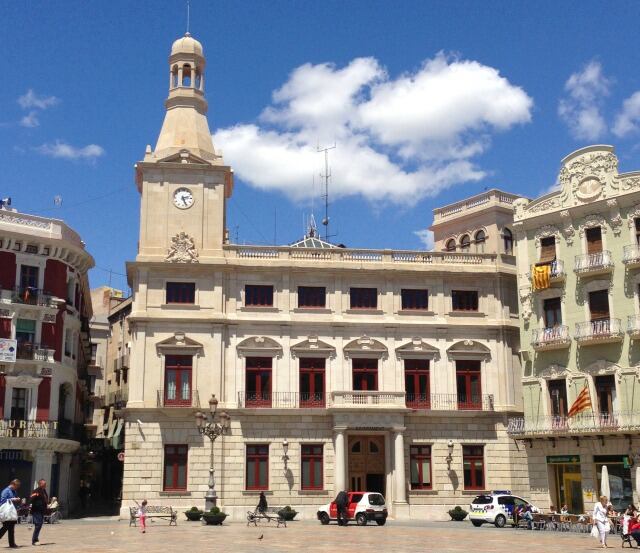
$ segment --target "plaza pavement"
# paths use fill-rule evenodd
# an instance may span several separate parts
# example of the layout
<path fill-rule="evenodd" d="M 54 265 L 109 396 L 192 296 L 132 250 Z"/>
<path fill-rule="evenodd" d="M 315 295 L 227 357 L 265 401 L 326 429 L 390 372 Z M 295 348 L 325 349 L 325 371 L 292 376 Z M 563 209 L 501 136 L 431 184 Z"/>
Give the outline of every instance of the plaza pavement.
<path fill-rule="evenodd" d="M 141 534 L 138 528 L 129 527 L 127 521 L 106 518 L 66 520 L 59 524 L 43 526 L 40 550 L 50 553 L 60 552 L 69 553 L 81 552 L 94 553 L 130 552 L 153 553 L 177 552 L 181 553 L 202 552 L 228 553 L 345 552 L 403 553 L 408 552 L 518 552 L 568 553 L 598 550 L 597 541 L 588 534 L 581 534 L 502 529 L 486 526 L 475 528 L 468 522 L 396 522 L 390 519 L 385 527 L 370 525 L 358 528 L 354 523 L 344 528 L 336 525 L 322 526 L 313 520 L 289 523 L 287 528 L 264 525 L 254 528 L 240 522 L 232 522 L 219 527 L 187 522 L 181 514 L 177 527 L 169 527 L 166 521 L 152 521 L 146 534 Z M 23 550 L 34 550 L 30 544 L 31 530 L 23 524 L 16 527 L 16 540 Z M 620 536 L 610 536 L 609 547 L 620 548 Z M 0 543 L 0 549 L 8 546 L 6 536 Z"/>

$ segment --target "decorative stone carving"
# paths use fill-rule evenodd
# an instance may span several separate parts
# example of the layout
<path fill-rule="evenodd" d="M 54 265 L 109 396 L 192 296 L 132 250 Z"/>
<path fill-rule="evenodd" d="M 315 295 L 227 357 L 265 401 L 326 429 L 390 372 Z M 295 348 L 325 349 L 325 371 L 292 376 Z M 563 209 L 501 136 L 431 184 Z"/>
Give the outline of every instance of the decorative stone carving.
<path fill-rule="evenodd" d="M 251 356 L 253 355 L 260 356 L 282 357 L 282 346 L 277 342 L 271 338 L 263 336 L 256 336 L 245 339 L 237 345 L 237 350 L 240 356 Z"/>
<path fill-rule="evenodd" d="M 346 358 L 360 355 L 375 356 L 382 357 L 387 355 L 388 351 L 385 345 L 378 341 L 366 336 L 362 337 L 352 341 L 344 347 L 344 354 Z"/>
<path fill-rule="evenodd" d="M 412 357 L 419 357 L 437 360 L 440 356 L 439 349 L 425 342 L 419 337 L 414 337 L 411 342 L 409 342 L 397 348 L 396 349 L 396 354 L 398 358 Z"/>
<path fill-rule="evenodd" d="M 11 224 L 27 226 L 45 230 L 51 230 L 51 221 L 40 221 L 32 219 L 26 217 L 22 217 L 14 215 L 10 212 L 0 213 L 0 221 Z"/>
<path fill-rule="evenodd" d="M 527 321 L 530 319 L 532 312 L 532 292 L 530 286 L 524 286 L 519 288 L 519 295 L 521 306 L 520 314 L 525 321 Z"/>
<path fill-rule="evenodd" d="M 539 377 L 543 379 L 553 379 L 567 377 L 567 368 L 564 366 L 556 364 L 551 364 L 546 368 L 539 372 Z"/>
<path fill-rule="evenodd" d="M 622 190 L 627 191 L 636 188 L 640 188 L 640 176 L 633 176 L 619 179 L 621 186 Z"/>
<path fill-rule="evenodd" d="M 513 202 L 514 214 L 514 219 L 515 221 L 519 220 L 523 218 L 526 207 L 530 201 L 525 198 L 518 198 Z"/>
<path fill-rule="evenodd" d="M 468 340 L 460 341 L 455 343 L 447 349 L 447 355 L 450 360 L 465 358 L 468 359 L 490 359 L 491 355 L 491 350 L 486 346 L 477 341 L 466 339 Z"/>
<path fill-rule="evenodd" d="M 317 336 L 309 336 L 307 340 L 303 341 L 291 346 L 290 350 L 293 357 L 301 357 L 305 355 L 312 355 L 316 357 L 334 357 L 336 352 L 335 347 L 320 340 L 319 340 Z"/>
<path fill-rule="evenodd" d="M 582 370 L 582 372 L 589 374 L 593 376 L 602 375 L 613 374 L 620 371 L 620 366 L 616 364 L 606 360 L 601 359 L 594 362 L 589 365 Z"/>
<path fill-rule="evenodd" d="M 55 324 L 56 320 L 56 314 L 44 313 L 43 315 L 42 322 L 45 323 Z"/>
<path fill-rule="evenodd" d="M 171 337 L 161 341 L 156 344 L 157 351 L 163 351 L 168 352 L 165 350 L 178 350 L 183 353 L 189 350 L 197 351 L 202 350 L 203 346 L 201 343 L 186 336 L 184 332 L 178 331 Z"/>
<path fill-rule="evenodd" d="M 546 211 L 550 211 L 561 206 L 561 200 L 559 196 L 554 196 L 556 197 L 549 198 L 538 203 L 531 202 L 534 205 L 528 204 L 531 206 L 526 209 L 527 212 L 532 213 L 537 213 Z"/>
<path fill-rule="evenodd" d="M 606 223 L 605 218 L 601 215 L 597 214 L 593 214 L 585 217 L 583 221 L 579 227 L 579 233 L 582 238 L 588 228 L 601 227 L 602 234 L 606 234 Z"/>
<path fill-rule="evenodd" d="M 619 236 L 621 232 L 622 222 L 622 218 L 620 214 L 620 210 L 616 199 L 608 199 L 607 204 L 610 210 L 609 223 L 612 228 L 614 235 Z"/>
<path fill-rule="evenodd" d="M 565 193 L 571 190 L 572 195 L 580 201 L 591 201 L 607 193 L 603 185 L 617 175 L 618 159 L 612 151 L 597 150 L 582 154 L 565 164 L 560 171 L 559 180 Z"/>
<path fill-rule="evenodd" d="M 640 217 L 640 204 L 635 204 L 629 211 L 627 215 L 627 220 L 629 228 L 634 228 L 635 226 L 635 219 Z"/>
<path fill-rule="evenodd" d="M 538 229 L 536 233 L 534 238 L 536 247 L 540 247 L 541 239 L 546 237 L 557 236 L 559 235 L 559 231 L 557 227 L 551 225 L 547 225 Z"/>
<path fill-rule="evenodd" d="M 572 245 L 575 234 L 575 229 L 573 228 L 573 224 L 569 210 L 564 210 L 560 212 L 560 214 L 563 221 L 563 234 L 566 241 L 568 245 Z"/>
<path fill-rule="evenodd" d="M 0 309 L 0 318 L 12 318 L 12 311 L 8 309 Z"/>
<path fill-rule="evenodd" d="M 167 262 L 180 263 L 198 263 L 198 255 L 193 238 L 184 232 L 181 232 L 172 238 L 170 246 L 167 253 L 166 260 Z"/>

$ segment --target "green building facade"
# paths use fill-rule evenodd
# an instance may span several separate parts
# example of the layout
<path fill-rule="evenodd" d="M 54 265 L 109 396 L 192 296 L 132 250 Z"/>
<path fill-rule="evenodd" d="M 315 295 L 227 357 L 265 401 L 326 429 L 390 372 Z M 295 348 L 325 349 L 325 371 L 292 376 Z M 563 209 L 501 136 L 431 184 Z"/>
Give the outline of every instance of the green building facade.
<path fill-rule="evenodd" d="M 514 230 L 516 235 L 521 328 L 521 353 L 523 364 L 524 417 L 510 420 L 509 433 L 527 451 L 532 499 L 540 507 L 568 505 L 570 511 L 576 513 L 589 512 L 600 494 L 602 466 L 608 466 L 611 502 L 618 508 L 637 501 L 635 464 L 640 462 L 640 344 L 640 172 L 618 173 L 618 161 L 612 146 L 591 146 L 574 152 L 562 160 L 557 190 L 532 201 L 520 199 L 515 202 Z"/>

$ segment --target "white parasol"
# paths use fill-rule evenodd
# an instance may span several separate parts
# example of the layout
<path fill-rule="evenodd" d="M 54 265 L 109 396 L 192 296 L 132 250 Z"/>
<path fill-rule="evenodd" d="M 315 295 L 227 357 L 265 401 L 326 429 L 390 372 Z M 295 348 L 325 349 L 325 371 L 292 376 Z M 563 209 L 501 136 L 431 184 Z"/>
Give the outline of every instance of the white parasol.
<path fill-rule="evenodd" d="M 607 466 L 603 465 L 601 471 L 601 495 L 606 496 L 610 501 L 610 484 Z"/>

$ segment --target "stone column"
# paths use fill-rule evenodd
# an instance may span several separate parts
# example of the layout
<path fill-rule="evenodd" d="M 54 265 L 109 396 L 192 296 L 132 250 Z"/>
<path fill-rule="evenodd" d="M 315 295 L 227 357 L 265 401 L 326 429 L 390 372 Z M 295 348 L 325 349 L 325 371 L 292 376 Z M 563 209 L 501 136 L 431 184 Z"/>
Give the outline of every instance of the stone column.
<path fill-rule="evenodd" d="M 34 489 L 38 480 L 42 479 L 46 480 L 48 486 L 50 486 L 51 482 L 52 465 L 54 452 L 53 451 L 38 449 L 34 455 L 34 462 L 32 468 L 32 480 L 30 490 Z"/>
<path fill-rule="evenodd" d="M 63 515 L 68 514 L 70 506 L 69 504 L 70 492 L 70 467 L 72 456 L 70 453 L 65 453 L 60 456 L 58 494 L 58 500 L 63 510 Z"/>
<path fill-rule="evenodd" d="M 407 503 L 405 472 L 404 443 L 404 429 L 394 429 L 394 454 L 395 492 L 394 503 Z"/>
<path fill-rule="evenodd" d="M 345 428 L 339 428 L 335 430 L 335 489 L 336 493 L 342 490 L 346 490 L 346 461 L 345 438 Z"/>

